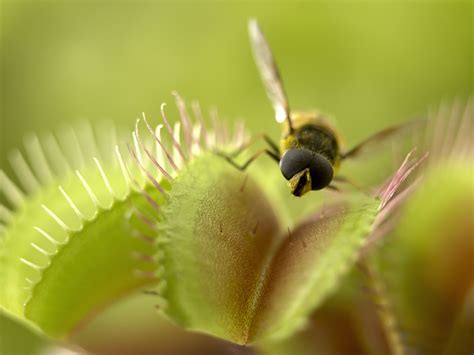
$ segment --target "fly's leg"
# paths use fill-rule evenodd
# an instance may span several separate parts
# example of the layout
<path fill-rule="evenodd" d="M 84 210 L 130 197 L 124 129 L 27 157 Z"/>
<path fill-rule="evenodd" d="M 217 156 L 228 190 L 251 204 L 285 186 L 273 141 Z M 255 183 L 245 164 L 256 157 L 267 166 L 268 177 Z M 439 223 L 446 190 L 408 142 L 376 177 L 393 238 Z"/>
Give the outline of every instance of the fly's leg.
<path fill-rule="evenodd" d="M 228 156 L 234 158 L 238 157 L 240 154 L 256 142 L 262 139 L 266 142 L 271 149 L 271 150 L 274 154 L 279 155 L 279 149 L 276 143 L 266 134 L 259 134 L 240 147 L 235 150 L 235 151 L 228 153 L 225 154 Z M 223 154 L 218 154 L 221 155 Z"/>
<path fill-rule="evenodd" d="M 269 156 L 278 163 L 280 160 L 280 155 L 278 147 L 268 135 L 264 134 L 260 134 L 239 148 L 235 152 L 227 153 L 218 151 L 214 152 L 228 161 L 232 165 L 239 170 L 243 171 L 256 159 L 261 155 L 265 154 Z M 242 164 L 238 164 L 233 160 L 244 151 L 251 145 L 259 140 L 259 139 L 263 139 L 268 145 L 270 149 L 263 149 L 257 152 L 248 159 Z"/>
<path fill-rule="evenodd" d="M 253 155 L 244 163 L 240 165 L 233 160 L 233 158 L 227 155 L 219 153 L 216 153 L 226 159 L 229 163 L 239 170 L 241 171 L 245 171 L 251 163 L 263 154 L 267 154 L 269 156 L 278 163 L 280 160 L 280 156 L 274 152 L 268 149 L 262 149 Z"/>
<path fill-rule="evenodd" d="M 277 145 L 268 135 L 264 134 L 262 136 L 265 141 L 272 149 L 274 154 L 276 154 L 278 157 L 278 162 L 280 159 L 280 153 L 279 148 Z"/>

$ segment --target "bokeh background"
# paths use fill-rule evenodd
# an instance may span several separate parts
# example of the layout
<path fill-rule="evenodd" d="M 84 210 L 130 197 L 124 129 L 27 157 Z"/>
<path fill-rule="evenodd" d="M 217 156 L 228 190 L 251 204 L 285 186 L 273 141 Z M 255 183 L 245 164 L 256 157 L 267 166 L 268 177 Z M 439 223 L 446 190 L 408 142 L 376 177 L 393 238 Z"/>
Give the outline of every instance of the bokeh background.
<path fill-rule="evenodd" d="M 93 121 L 106 118 L 130 125 L 144 110 L 150 117 L 157 117 L 161 102 L 172 102 L 171 91 L 176 90 L 187 100 L 198 99 L 205 110 L 214 105 L 225 119 L 243 118 L 253 132 L 264 130 L 278 136 L 279 127 L 273 123 L 271 107 L 267 101 L 250 52 L 247 33 L 247 22 L 250 17 L 258 17 L 278 60 L 293 108 L 317 108 L 336 117 L 348 142 L 354 142 L 388 123 L 412 118 L 444 99 L 468 95 L 473 89 L 473 47 L 472 1 L 330 1 L 324 2 L 270 1 L 229 2 L 169 1 L 19 1 L 2 0 L 1 17 L 1 92 L 2 151 L 17 146 L 26 132 L 52 129 L 63 123 L 85 119 Z"/>
<path fill-rule="evenodd" d="M 473 92 L 473 6 L 471 1 L 250 1 L 246 2 L 214 1 L 22 1 L 2 0 L 0 12 L 1 56 L 0 72 L 1 168 L 8 171 L 6 151 L 21 144 L 23 136 L 30 131 L 44 132 L 83 119 L 93 121 L 108 119 L 130 126 L 143 110 L 150 117 L 158 117 L 161 102 L 173 103 L 170 91 L 177 90 L 186 100 L 197 99 L 205 110 L 216 106 L 224 120 L 244 119 L 251 132 L 265 131 L 277 138 L 279 132 L 252 59 L 247 36 L 247 20 L 252 17 L 258 18 L 278 60 L 292 107 L 303 109 L 317 108 L 335 117 L 349 145 L 386 125 L 419 116 L 443 100 L 466 97 Z M 10 343 L 20 346 L 26 334 L 9 332 Z M 16 327 L 2 322 L 3 341 L 7 331 Z"/>

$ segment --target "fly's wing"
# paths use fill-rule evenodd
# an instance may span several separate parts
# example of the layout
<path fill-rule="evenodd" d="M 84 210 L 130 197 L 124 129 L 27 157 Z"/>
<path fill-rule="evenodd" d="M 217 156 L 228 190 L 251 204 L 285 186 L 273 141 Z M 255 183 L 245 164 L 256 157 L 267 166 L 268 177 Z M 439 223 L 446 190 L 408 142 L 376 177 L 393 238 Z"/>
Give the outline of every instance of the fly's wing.
<path fill-rule="evenodd" d="M 422 119 L 417 120 L 409 121 L 393 126 L 391 126 L 372 135 L 350 149 L 341 153 L 341 157 L 342 161 L 338 175 L 349 179 L 356 183 L 359 187 L 373 187 L 378 186 L 386 180 L 400 165 L 408 153 L 418 147 L 416 154 L 422 156 L 426 151 L 423 143 L 423 138 L 427 121 Z"/>
<path fill-rule="evenodd" d="M 397 125 L 386 128 L 370 136 L 346 152 L 343 152 L 341 156 L 342 159 L 353 158 L 357 157 L 371 146 L 373 148 L 379 144 L 391 138 L 395 138 L 404 136 L 412 130 L 423 130 L 425 125 L 427 121 L 423 119 L 419 119 L 410 121 Z"/>
<path fill-rule="evenodd" d="M 268 96 L 272 104 L 275 111 L 275 117 L 277 122 L 281 123 L 287 120 L 290 128 L 292 127 L 290 118 L 288 101 L 281 78 L 272 53 L 268 43 L 265 38 L 259 26 L 257 21 L 253 19 L 249 21 L 249 25 L 248 26 L 250 39 L 256 63 L 258 68 Z"/>

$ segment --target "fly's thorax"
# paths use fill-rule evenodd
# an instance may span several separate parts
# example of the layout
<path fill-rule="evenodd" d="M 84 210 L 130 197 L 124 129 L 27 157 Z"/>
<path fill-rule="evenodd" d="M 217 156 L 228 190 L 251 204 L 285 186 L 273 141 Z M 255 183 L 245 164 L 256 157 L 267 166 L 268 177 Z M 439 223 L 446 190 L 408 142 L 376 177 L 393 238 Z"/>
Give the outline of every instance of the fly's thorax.
<path fill-rule="evenodd" d="M 326 115 L 319 112 L 319 111 L 314 110 L 305 112 L 301 111 L 292 111 L 290 115 L 291 120 L 293 129 L 297 130 L 302 127 L 309 124 L 324 127 L 329 131 L 339 138 L 338 131 L 332 119 L 331 119 Z M 284 121 L 282 125 L 283 136 L 287 136 L 289 132 L 288 121 Z"/>
<path fill-rule="evenodd" d="M 340 144 L 338 138 L 332 129 L 326 126 L 314 123 L 317 119 L 313 116 L 302 116 L 293 127 L 293 132 L 285 135 L 284 133 L 280 143 L 280 152 L 282 156 L 287 150 L 297 148 L 303 148 L 326 157 L 331 164 L 336 168 L 339 166 L 340 158 Z"/>

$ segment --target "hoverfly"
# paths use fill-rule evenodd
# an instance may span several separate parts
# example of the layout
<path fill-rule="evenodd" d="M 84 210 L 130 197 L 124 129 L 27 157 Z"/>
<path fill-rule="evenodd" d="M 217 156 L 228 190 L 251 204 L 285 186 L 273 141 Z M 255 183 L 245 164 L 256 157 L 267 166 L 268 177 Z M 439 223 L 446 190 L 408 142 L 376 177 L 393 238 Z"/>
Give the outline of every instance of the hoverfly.
<path fill-rule="evenodd" d="M 373 135 L 351 149 L 343 152 L 341 148 L 341 141 L 336 131 L 321 114 L 304 112 L 291 112 L 282 80 L 270 47 L 261 30 L 256 20 L 249 20 L 249 34 L 256 63 L 268 97 L 274 108 L 276 121 L 282 124 L 283 131 L 279 147 L 265 134 L 261 135 L 269 147 L 254 154 L 243 165 L 239 165 L 233 161 L 232 156 L 222 154 L 230 163 L 240 170 L 245 170 L 259 155 L 266 154 L 278 162 L 281 172 L 288 182 L 291 193 L 299 198 L 311 190 L 320 190 L 326 187 L 337 190 L 335 186 L 330 183 L 334 181 L 349 182 L 346 178 L 337 175 L 341 162 L 358 154 L 367 143 L 382 139 L 399 130 L 400 126 L 387 128 Z M 237 153 L 238 154 L 247 147 L 242 147 Z"/>

